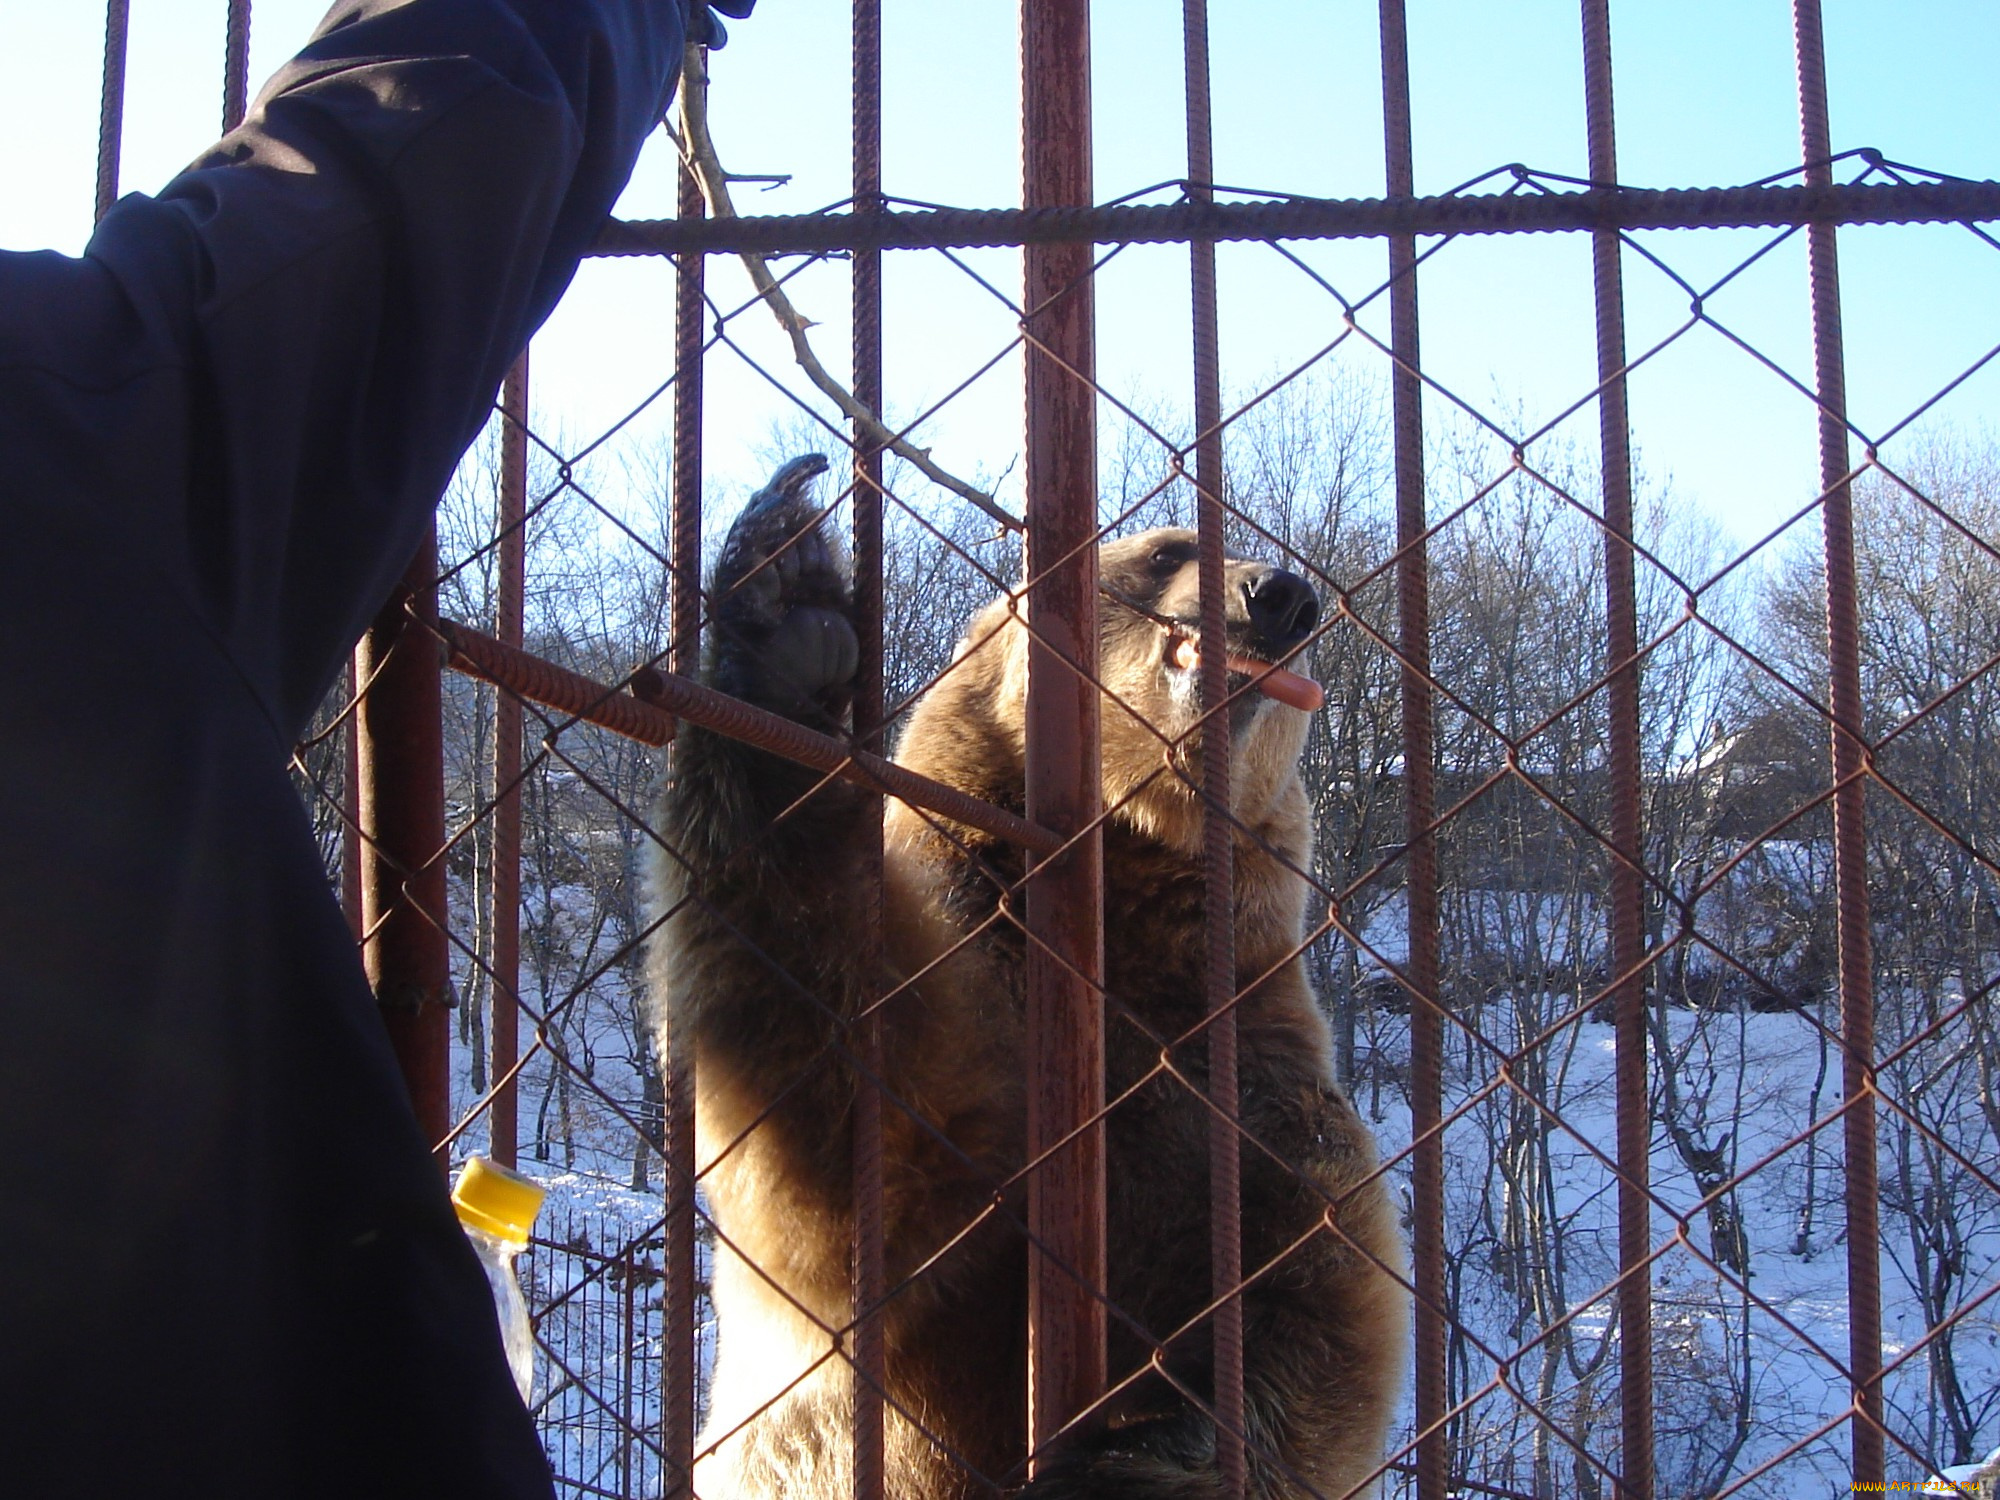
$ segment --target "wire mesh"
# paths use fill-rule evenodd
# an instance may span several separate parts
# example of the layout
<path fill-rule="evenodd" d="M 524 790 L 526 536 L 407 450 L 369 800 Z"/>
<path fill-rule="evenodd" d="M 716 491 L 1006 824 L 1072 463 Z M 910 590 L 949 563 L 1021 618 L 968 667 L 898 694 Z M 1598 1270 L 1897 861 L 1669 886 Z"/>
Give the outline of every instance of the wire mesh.
<path fill-rule="evenodd" d="M 676 348 L 647 402 L 584 441 L 540 427 L 522 369 L 441 515 L 439 556 L 420 559 L 295 764 L 429 1129 L 448 1154 L 488 1148 L 566 1186 L 526 1263 L 542 1347 L 538 1414 L 565 1494 L 689 1494 L 695 1469 L 803 1395 L 846 1394 L 852 1444 L 828 1469 L 863 1496 L 914 1472 L 957 1494 L 1013 1489 L 1083 1433 L 1174 1396 L 1208 1416 L 1222 1493 L 1779 1496 L 1922 1476 L 1991 1446 L 1999 1385 L 2000 1191 L 1992 709 L 2000 640 L 2000 483 L 1986 454 L 1927 436 L 1921 422 L 1993 359 L 1993 349 L 1874 431 L 1857 426 L 1844 398 L 1837 227 L 1946 221 L 1992 250 L 2000 189 L 1831 148 L 1817 4 L 1795 4 L 1804 166 L 1744 187 L 1645 191 L 1617 183 L 1608 7 L 1584 0 L 1589 180 L 1509 166 L 1427 199 L 1414 194 L 1404 8 L 1381 0 L 1387 196 L 1353 203 L 1234 192 L 1211 181 L 1205 7 L 1184 6 L 1190 174 L 1148 203 L 1094 204 L 1086 110 L 1089 42 L 1074 7 L 1028 5 L 1025 207 L 951 210 L 882 193 L 879 10 L 857 4 L 854 201 L 817 216 L 708 219 L 691 169 L 676 220 L 609 226 L 603 254 L 676 257 Z M 664 913 L 642 899 L 641 870 L 686 859 L 652 801 L 671 736 L 692 724 L 809 766 L 772 839 L 839 778 L 921 810 L 910 826 L 955 853 L 981 897 L 934 964 L 1001 949 L 1035 967 L 1030 1006 L 1072 1033 L 1038 1048 L 1028 1145 L 1007 1163 L 976 1156 L 895 1077 L 893 1045 L 923 976 L 889 972 L 878 918 L 849 933 L 871 985 L 841 1001 L 757 951 L 827 1040 L 784 1087 L 697 1148 L 690 1058 L 658 1055 L 643 955 L 668 920 L 713 905 L 699 885 Z M 854 533 L 866 671 L 849 724 L 774 723 L 698 681 L 722 601 L 703 592 L 703 374 L 719 362 L 769 384 L 850 467 L 820 503 Z M 1815 496 L 1747 549 L 1705 548 L 1635 494 L 1626 387 L 1700 338 L 1787 386 L 1821 443 Z M 1246 1306 L 1322 1240 L 1396 1280 L 1413 1303 L 1412 1392 L 1380 1461 L 1330 1487 L 1247 1408 L 1272 1352 L 1244 1334 Z M 925 256 L 1014 330 L 963 357 L 967 380 L 906 422 L 853 423 L 757 351 L 762 295 L 729 303 L 704 274 L 711 253 L 797 254 L 777 285 L 851 256 L 856 401 L 881 415 L 884 255 Z M 1416 288 L 1473 236 L 1559 230 L 1591 236 L 1595 375 L 1542 421 L 1496 407 L 1423 366 Z M 1249 689 L 1223 670 L 1223 549 L 1283 560 L 1325 603 L 1301 658 L 1330 698 L 1301 752 L 1318 846 L 1303 853 L 1238 814 L 1230 755 L 1185 756 Z M 961 1449 L 884 1347 L 885 1319 L 957 1252 L 994 1241 L 1028 1267 L 1001 1362 L 1019 1361 L 1019 1444 L 1001 1460 Z M 1040 663 L 1023 786 L 970 793 L 889 766 L 885 749 L 915 703 L 968 669 L 937 606 L 1012 592 Z M 1318 985 L 1346 1093 L 1382 1142 L 1381 1164 L 1336 1193 L 1248 1123 L 1232 1053 L 1261 985 L 1296 967 Z M 852 1108 L 822 1123 L 845 1154 L 853 1285 L 814 1293 L 730 1240 L 705 1191 L 836 1073 Z M 1201 1294 L 1167 1322 L 1123 1300 L 1135 1269 L 1105 1255 L 1107 1183 L 1089 1145 L 1161 1097 L 1191 1102 L 1202 1129 Z M 1095 544 L 1167 520 L 1198 527 L 1203 585 L 1201 715 L 1168 735 L 1096 648 Z M 1173 782 L 1206 819 L 1200 1007 L 1165 1020 L 1133 1004 L 1100 855 Z M 1120 255 L 1156 239 L 1189 247 L 1197 386 L 1178 424 L 1096 377 L 1090 296 Z M 1020 367 L 1027 385 L 1029 515 L 1009 528 L 977 496 L 940 490 L 897 448 L 991 371 Z M 1224 400 L 1214 266 L 1222 243 L 1298 280 L 1311 355 Z M 723 1261 L 822 1340 L 822 1351 L 716 1426 L 713 1283 Z M 1732 291 L 1801 237 L 1808 243 L 1809 373 L 1742 328 Z M 1305 930 L 1278 952 L 1237 950 L 1238 864 L 1282 870 L 1309 893 Z M 959 1219 L 912 1254 L 884 1206 L 885 1180 L 939 1163 L 972 1183 Z M 603 463 L 630 422 L 671 400 L 667 472 L 635 480 Z M 1277 1172 L 1314 1204 L 1307 1232 L 1275 1241 L 1236 1206 Z M 1411 1263 L 1343 1224 L 1341 1211 L 1386 1184 L 1406 1216 Z M 110 6 L 99 202 L 115 191 L 125 5 Z M 1628 343 L 1626 281 L 1646 276 L 1686 294 L 1685 319 Z M 1388 271 L 1351 295 L 1313 252 L 1326 237 L 1380 238 Z M 1684 270 L 1667 225 L 1761 235 L 1719 272 Z M 1377 426 L 1345 419 L 1327 370 L 1368 368 L 1387 397 Z M 231 3 L 225 110 L 242 116 L 250 5 Z M 1003 290 L 975 247 L 1023 247 L 1027 291 Z M 1145 775 L 1099 777 L 1098 734 L 1150 757 Z M 1280 472 L 1317 462 L 1341 481 L 1315 498 Z M 1594 409 L 1599 444 L 1579 452 L 1563 423 Z M 863 911 L 884 904 L 880 864 L 862 866 Z"/>

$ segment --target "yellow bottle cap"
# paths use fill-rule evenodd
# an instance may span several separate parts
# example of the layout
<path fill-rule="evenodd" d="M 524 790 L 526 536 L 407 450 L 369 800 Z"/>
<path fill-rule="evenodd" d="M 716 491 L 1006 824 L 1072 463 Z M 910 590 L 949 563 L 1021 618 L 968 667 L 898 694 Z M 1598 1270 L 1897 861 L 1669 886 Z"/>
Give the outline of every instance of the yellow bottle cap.
<path fill-rule="evenodd" d="M 526 1244 L 547 1191 L 532 1180 L 482 1157 L 468 1158 L 453 1187 L 452 1200 L 458 1216 L 463 1224 L 516 1243 Z"/>

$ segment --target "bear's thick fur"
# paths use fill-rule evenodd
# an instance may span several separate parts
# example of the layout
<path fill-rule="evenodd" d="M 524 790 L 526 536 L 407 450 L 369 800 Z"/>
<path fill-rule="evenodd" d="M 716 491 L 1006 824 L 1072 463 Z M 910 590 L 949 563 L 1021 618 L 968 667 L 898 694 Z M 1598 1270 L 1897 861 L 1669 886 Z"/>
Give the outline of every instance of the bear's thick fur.
<path fill-rule="evenodd" d="M 720 1352 L 695 1487 L 702 1500 L 846 1500 L 850 1487 L 851 1371 L 830 1334 L 850 1321 L 851 1120 L 858 1077 L 842 1047 L 846 1025 L 882 981 L 864 972 L 866 800 L 852 787 L 687 725 L 660 807 L 654 893 L 662 923 L 649 959 L 663 1047 L 694 1055 L 700 1176 L 718 1231 L 713 1274 Z M 1185 746 L 1199 692 L 1161 621 L 1197 618 L 1195 546 L 1190 532 L 1156 530 L 1100 549 L 1104 760 L 1107 1049 L 1111 1378 L 1124 1381 L 1167 1339 L 1161 1374 L 1137 1378 L 1039 1466 L 1033 1496 L 1205 1497 L 1220 1494 L 1212 1422 L 1175 1387 L 1209 1387 L 1208 1109 L 1161 1064 L 1160 1038 L 1193 1037 L 1173 1050 L 1174 1070 L 1205 1087 L 1202 829 Z M 946 1500 L 1013 1490 L 1023 1484 L 1026 1255 L 1017 1175 L 1024 1156 L 1022 938 L 1002 899 L 1024 864 L 1018 849 L 891 802 L 880 923 L 893 997 L 882 1004 L 886 1249 L 887 1493 L 899 1500 Z M 1307 715 L 1246 691 L 1230 709 L 1238 834 L 1235 843 L 1241 1104 L 1246 1401 L 1253 1495 L 1371 1495 L 1403 1369 L 1408 1301 L 1395 1276 L 1404 1252 L 1369 1134 L 1332 1078 L 1328 1033 L 1297 952 L 1304 926 L 1311 829 L 1297 766 Z M 735 523 L 714 578 L 709 681 L 725 691 L 833 733 L 843 728 L 857 660 L 845 556 L 807 495 L 823 458 L 787 464 Z M 913 711 L 897 759 L 925 775 L 1017 811 L 1023 804 L 1025 633 L 1005 598 L 974 618 L 953 666 Z M 1295 648 L 1317 616 L 1317 599 L 1291 574 L 1233 559 L 1229 607 L 1232 652 L 1268 660 Z"/>

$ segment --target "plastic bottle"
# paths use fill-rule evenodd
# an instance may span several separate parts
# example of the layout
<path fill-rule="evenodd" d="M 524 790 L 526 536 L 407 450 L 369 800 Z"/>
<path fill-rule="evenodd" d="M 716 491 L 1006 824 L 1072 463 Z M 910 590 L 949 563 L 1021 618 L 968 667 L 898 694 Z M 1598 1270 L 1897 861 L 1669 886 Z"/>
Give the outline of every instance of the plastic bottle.
<path fill-rule="evenodd" d="M 459 1219 L 484 1268 L 494 1297 L 505 1349 L 516 1385 L 524 1402 L 531 1402 L 534 1374 L 534 1338 L 526 1302 L 515 1268 L 515 1259 L 526 1246 L 546 1191 L 536 1182 L 482 1157 L 472 1157 L 462 1166 L 451 1196 Z"/>

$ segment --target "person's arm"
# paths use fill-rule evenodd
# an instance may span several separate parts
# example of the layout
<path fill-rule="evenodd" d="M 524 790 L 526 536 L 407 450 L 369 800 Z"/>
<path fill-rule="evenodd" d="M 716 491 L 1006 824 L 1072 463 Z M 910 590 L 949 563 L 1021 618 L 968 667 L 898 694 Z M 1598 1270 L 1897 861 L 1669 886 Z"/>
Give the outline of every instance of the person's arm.
<path fill-rule="evenodd" d="M 686 25 L 682 0 L 342 0 L 304 51 L 269 83 L 244 124 L 155 198 L 127 197 L 104 220 L 69 282 L 61 338 L 38 342 L 42 371 L 70 387 L 128 387 L 136 401 L 129 433 L 105 432 L 106 404 L 82 401 L 98 430 L 65 434 L 72 442 L 141 442 L 155 450 L 97 496 L 112 530 L 188 582 L 218 638 L 286 734 L 301 728 L 354 638 L 409 561 L 456 459 L 481 427 L 506 368 L 567 284 L 670 98 Z M 184 400 L 186 451 L 178 451 L 155 409 L 163 378 Z"/>

